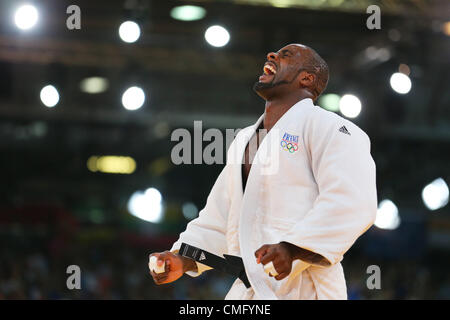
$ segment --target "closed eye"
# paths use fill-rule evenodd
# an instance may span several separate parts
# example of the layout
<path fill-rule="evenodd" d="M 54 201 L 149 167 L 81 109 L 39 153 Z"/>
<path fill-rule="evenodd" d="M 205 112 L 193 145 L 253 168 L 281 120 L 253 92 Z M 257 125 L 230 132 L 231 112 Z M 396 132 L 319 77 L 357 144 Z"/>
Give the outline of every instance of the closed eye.
<path fill-rule="evenodd" d="M 282 50 L 281 53 L 282 57 L 288 57 L 292 56 L 292 54 L 289 50 L 285 49 L 286 50 Z"/>

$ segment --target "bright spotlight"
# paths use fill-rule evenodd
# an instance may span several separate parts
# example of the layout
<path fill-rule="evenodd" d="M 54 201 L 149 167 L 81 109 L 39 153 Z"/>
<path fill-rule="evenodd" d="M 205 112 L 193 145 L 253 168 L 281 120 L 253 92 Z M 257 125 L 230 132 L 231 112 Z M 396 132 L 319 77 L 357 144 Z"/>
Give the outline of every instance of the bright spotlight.
<path fill-rule="evenodd" d="M 184 5 L 182 6 L 175 7 L 171 10 L 170 14 L 173 19 L 184 21 L 192 21 L 199 20 L 205 17 L 207 11 L 203 8 L 198 6 L 188 5 Z"/>
<path fill-rule="evenodd" d="M 431 210 L 435 210 L 439 209 L 443 207 L 448 203 L 449 199 L 449 189 L 446 183 L 442 178 L 438 178 L 426 186 L 424 188 L 422 192 L 422 197 L 423 201 L 427 208 Z"/>
<path fill-rule="evenodd" d="M 16 25 L 19 29 L 24 30 L 28 30 L 32 28 L 37 23 L 38 19 L 38 10 L 32 5 L 27 4 L 22 6 L 18 8 L 15 14 L 14 19 Z"/>
<path fill-rule="evenodd" d="M 91 94 L 96 94 L 101 93 L 107 90 L 109 85 L 109 83 L 107 79 L 100 77 L 88 77 L 90 78 L 86 78 L 81 81 L 80 86 L 81 91 Z"/>
<path fill-rule="evenodd" d="M 139 25 L 135 22 L 131 21 L 126 21 L 121 24 L 119 28 L 119 35 L 121 39 L 125 42 L 129 43 L 133 43 L 137 41 L 139 39 L 141 32 Z"/>
<path fill-rule="evenodd" d="M 141 88 L 137 87 L 130 87 L 123 93 L 122 98 L 122 103 L 125 109 L 130 110 L 136 110 L 140 108 L 141 108 L 145 101 L 145 94 L 143 90 Z"/>
<path fill-rule="evenodd" d="M 390 84 L 393 90 L 397 92 L 397 93 L 404 94 L 408 93 L 411 89 L 412 84 L 410 79 L 407 75 L 403 73 L 397 72 L 392 75 L 390 79 Z"/>
<path fill-rule="evenodd" d="M 327 110 L 332 111 L 334 112 L 339 111 L 339 105 L 341 97 L 340 96 L 336 94 L 331 93 L 329 94 L 325 94 L 319 98 L 319 105 L 326 109 Z"/>
<path fill-rule="evenodd" d="M 48 107 L 50 108 L 56 106 L 58 103 L 60 98 L 59 94 L 57 90 L 54 86 L 50 85 L 46 85 L 40 92 L 40 98 L 43 104 Z"/>
<path fill-rule="evenodd" d="M 208 43 L 212 46 L 217 47 L 222 47 L 226 45 L 229 41 L 230 39 L 230 35 L 224 27 L 216 25 L 208 28 L 205 33 L 205 38 Z"/>
<path fill-rule="evenodd" d="M 183 215 L 186 219 L 191 220 L 197 217 L 198 213 L 198 209 L 196 205 L 190 202 L 188 202 L 183 204 L 182 209 Z"/>
<path fill-rule="evenodd" d="M 150 188 L 143 192 L 139 191 L 135 192 L 130 198 L 128 202 L 128 211 L 133 215 L 143 220 L 154 223 L 157 223 L 161 221 L 163 215 L 162 198 L 161 194 L 156 188 Z"/>
<path fill-rule="evenodd" d="M 393 230 L 397 228 L 400 224 L 400 219 L 397 206 L 390 200 L 387 199 L 380 202 L 378 208 L 375 222 L 374 225 L 381 229 Z"/>
<path fill-rule="evenodd" d="M 350 94 L 346 94 L 340 99 L 339 104 L 339 108 L 341 113 L 345 116 L 349 118 L 354 118 L 358 116 L 360 114 L 361 110 L 361 103 L 359 99 L 355 96 Z"/>

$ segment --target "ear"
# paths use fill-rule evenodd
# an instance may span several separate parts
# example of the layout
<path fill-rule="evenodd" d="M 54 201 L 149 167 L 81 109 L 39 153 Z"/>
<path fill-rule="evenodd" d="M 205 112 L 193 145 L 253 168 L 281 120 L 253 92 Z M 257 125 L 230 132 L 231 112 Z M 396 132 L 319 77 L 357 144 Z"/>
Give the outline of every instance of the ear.
<path fill-rule="evenodd" d="M 316 75 L 307 71 L 304 71 L 300 72 L 298 79 L 300 87 L 307 88 L 313 88 L 314 85 L 316 81 Z"/>

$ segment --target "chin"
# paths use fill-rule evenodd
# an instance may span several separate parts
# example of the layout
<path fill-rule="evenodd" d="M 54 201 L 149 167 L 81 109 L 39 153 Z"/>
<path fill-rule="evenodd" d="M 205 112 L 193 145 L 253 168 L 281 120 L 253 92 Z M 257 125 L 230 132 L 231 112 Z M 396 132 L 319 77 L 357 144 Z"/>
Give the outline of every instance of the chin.
<path fill-rule="evenodd" d="M 274 84 L 272 82 L 268 83 L 262 82 L 256 82 L 253 86 L 253 90 L 255 91 L 259 91 L 269 89 L 274 87 Z"/>
<path fill-rule="evenodd" d="M 261 97 L 265 100 L 268 100 L 268 98 L 270 95 L 270 89 L 271 89 L 275 87 L 273 83 L 272 82 L 268 83 L 260 82 L 256 82 L 253 86 L 253 90 Z"/>

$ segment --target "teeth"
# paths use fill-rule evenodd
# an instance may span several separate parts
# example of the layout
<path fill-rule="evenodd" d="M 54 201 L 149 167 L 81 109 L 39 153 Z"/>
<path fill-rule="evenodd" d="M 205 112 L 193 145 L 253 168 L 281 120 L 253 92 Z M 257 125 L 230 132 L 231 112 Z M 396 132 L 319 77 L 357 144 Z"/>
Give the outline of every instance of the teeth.
<path fill-rule="evenodd" d="M 276 70 L 273 66 L 269 65 L 265 65 L 267 66 L 264 66 L 264 73 L 267 74 L 269 73 L 268 70 L 274 74 L 276 74 Z"/>

